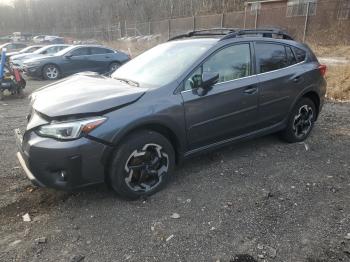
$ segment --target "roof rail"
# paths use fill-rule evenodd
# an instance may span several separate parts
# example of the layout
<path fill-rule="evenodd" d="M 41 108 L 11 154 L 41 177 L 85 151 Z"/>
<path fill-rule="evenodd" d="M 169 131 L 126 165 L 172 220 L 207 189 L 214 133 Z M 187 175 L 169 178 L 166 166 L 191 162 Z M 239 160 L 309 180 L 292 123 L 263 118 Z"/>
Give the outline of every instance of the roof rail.
<path fill-rule="evenodd" d="M 250 35 L 256 35 L 264 37 L 275 38 L 274 35 L 279 36 L 283 39 L 292 40 L 294 39 L 286 32 L 280 29 L 272 28 L 261 28 L 259 29 L 247 29 L 239 30 L 235 32 L 230 33 L 221 38 L 220 41 L 224 40 L 241 36 Z"/>
<path fill-rule="evenodd" d="M 238 30 L 240 29 L 232 28 L 210 28 L 212 29 L 207 29 L 191 31 L 184 34 L 178 35 L 171 38 L 167 41 L 171 41 L 183 38 L 185 38 L 197 36 L 218 36 L 222 35 L 225 36 Z"/>

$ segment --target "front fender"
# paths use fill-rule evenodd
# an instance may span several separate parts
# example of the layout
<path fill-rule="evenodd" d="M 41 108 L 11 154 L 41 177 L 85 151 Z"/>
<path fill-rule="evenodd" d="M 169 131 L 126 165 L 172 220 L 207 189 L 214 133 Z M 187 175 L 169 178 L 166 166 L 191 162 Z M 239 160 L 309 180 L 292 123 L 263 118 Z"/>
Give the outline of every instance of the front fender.
<path fill-rule="evenodd" d="M 177 150 L 180 154 L 186 150 L 187 144 L 184 114 L 182 100 L 179 95 L 174 95 L 164 98 L 157 98 L 157 96 L 152 96 L 151 101 L 148 94 L 146 93 L 147 98 L 143 97 L 139 101 L 127 106 L 105 114 L 108 119 L 105 123 L 98 128 L 92 131 L 89 135 L 103 142 L 111 147 L 115 150 L 127 135 L 136 130 L 144 128 L 161 127 L 161 129 L 169 130 L 176 139 Z M 158 128 L 152 128 L 156 130 Z"/>

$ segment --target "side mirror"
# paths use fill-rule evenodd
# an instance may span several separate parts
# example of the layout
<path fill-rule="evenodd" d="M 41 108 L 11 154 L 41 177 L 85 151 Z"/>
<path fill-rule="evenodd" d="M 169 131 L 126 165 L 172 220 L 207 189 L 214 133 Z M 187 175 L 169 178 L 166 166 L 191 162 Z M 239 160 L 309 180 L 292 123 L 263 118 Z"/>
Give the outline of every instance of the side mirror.
<path fill-rule="evenodd" d="M 68 59 L 72 58 L 73 55 L 71 54 L 67 54 L 64 56 L 67 60 Z"/>
<path fill-rule="evenodd" d="M 218 81 L 219 79 L 219 75 L 218 73 L 206 72 L 202 74 L 202 81 L 200 86 L 196 91 L 197 95 L 202 96 L 206 95 L 211 89 Z"/>
<path fill-rule="evenodd" d="M 202 75 L 202 82 L 201 87 L 205 89 L 211 88 L 211 87 L 217 83 L 219 79 L 219 75 L 218 73 L 210 72 L 204 72 Z"/>

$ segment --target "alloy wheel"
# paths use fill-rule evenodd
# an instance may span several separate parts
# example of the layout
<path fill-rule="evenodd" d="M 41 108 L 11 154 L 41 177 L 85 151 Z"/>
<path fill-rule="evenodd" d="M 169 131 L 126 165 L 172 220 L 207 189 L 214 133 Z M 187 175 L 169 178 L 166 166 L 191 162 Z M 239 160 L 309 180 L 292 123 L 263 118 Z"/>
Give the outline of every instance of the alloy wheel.
<path fill-rule="evenodd" d="M 59 73 L 58 69 L 54 66 L 49 66 L 46 70 L 46 72 L 45 73 L 48 79 L 57 79 L 57 78 L 59 74 Z"/>
<path fill-rule="evenodd" d="M 311 129 L 312 127 L 314 117 L 313 108 L 308 105 L 304 105 L 299 108 L 299 110 L 297 114 L 294 118 L 293 125 L 293 131 L 295 135 L 297 138 L 301 138 L 307 135 Z"/>
<path fill-rule="evenodd" d="M 128 187 L 132 190 L 136 192 L 143 193 L 148 192 L 155 188 L 162 182 L 162 178 L 164 174 L 168 172 L 169 166 L 169 159 L 168 154 L 166 154 L 161 146 L 156 144 L 145 144 L 141 150 L 134 150 L 131 154 L 126 162 L 124 169 L 127 172 L 127 176 L 125 177 L 125 181 Z"/>

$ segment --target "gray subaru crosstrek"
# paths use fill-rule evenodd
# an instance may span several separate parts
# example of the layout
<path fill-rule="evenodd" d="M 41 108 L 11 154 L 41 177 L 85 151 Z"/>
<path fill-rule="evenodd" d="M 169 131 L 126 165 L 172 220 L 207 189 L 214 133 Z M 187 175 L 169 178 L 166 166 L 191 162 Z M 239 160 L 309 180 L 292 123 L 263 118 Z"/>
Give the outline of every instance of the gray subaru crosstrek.
<path fill-rule="evenodd" d="M 197 31 L 176 37 L 145 52 L 121 67 L 109 77 L 93 73 L 77 74 L 45 87 L 32 94 L 31 108 L 25 132 L 16 130 L 19 151 L 17 156 L 29 179 L 36 185 L 68 190 L 97 183 L 106 182 L 121 196 L 131 199 L 152 194 L 164 186 L 171 176 L 176 164 L 189 157 L 238 141 L 277 132 L 288 142 L 299 142 L 307 138 L 310 133 L 323 105 L 326 89 L 325 73 L 326 67 L 320 64 L 311 50 L 305 45 L 292 40 L 287 33 L 275 29 L 247 30 L 238 31 L 226 29 Z"/>

